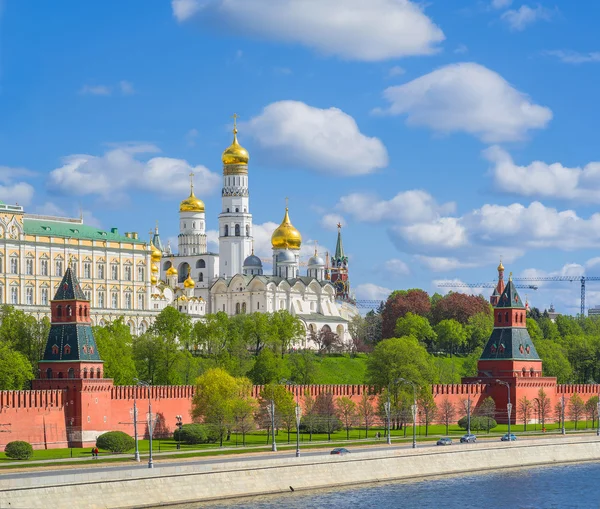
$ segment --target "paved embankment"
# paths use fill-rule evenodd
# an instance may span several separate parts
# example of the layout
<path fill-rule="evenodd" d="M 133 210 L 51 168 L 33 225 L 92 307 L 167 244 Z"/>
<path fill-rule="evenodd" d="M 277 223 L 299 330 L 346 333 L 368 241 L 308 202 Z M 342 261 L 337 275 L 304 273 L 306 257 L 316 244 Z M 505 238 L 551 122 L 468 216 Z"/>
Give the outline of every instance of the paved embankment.
<path fill-rule="evenodd" d="M 489 443 L 456 445 L 445 447 L 410 450 L 363 451 L 341 457 L 325 455 L 314 457 L 288 458 L 275 457 L 239 462 L 181 465 L 157 464 L 153 470 L 137 466 L 130 469 L 72 473 L 61 475 L 59 471 L 54 475 L 0 478 L 0 508 L 37 508 L 70 509 L 74 507 L 99 508 L 122 508 L 147 507 L 215 499 L 263 494 L 315 488 L 466 472 L 478 472 L 503 468 L 587 461 L 600 461 L 600 440 L 588 436 L 530 440 L 511 443 Z"/>

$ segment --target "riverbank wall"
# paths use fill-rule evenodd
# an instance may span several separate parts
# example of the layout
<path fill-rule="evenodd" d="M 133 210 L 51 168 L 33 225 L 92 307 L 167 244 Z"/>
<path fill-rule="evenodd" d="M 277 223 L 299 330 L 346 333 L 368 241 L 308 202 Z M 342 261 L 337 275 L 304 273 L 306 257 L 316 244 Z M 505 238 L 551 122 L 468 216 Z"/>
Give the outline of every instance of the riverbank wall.
<path fill-rule="evenodd" d="M 409 449 L 359 451 L 343 456 L 322 455 L 296 458 L 284 457 L 270 457 L 226 463 L 196 463 L 172 465 L 157 463 L 153 470 L 141 466 L 123 470 L 108 469 L 98 472 L 85 472 L 64 474 L 3 478 L 0 474 L 0 508 L 31 509 L 51 507 L 55 509 L 69 509 L 73 507 L 126 509 L 155 507 L 267 494 L 288 493 L 292 496 L 298 491 L 330 487 L 463 473 L 476 473 L 507 468 L 600 461 L 600 440 L 588 436 L 527 440 L 510 443 L 501 442 L 457 445 L 442 448 L 428 447 Z"/>

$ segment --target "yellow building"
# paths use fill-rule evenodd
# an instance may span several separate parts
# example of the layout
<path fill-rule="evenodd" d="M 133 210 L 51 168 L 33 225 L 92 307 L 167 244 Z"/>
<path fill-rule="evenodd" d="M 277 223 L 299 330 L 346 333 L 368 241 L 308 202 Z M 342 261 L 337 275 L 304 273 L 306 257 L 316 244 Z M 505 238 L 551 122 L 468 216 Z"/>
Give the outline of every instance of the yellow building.
<path fill-rule="evenodd" d="M 68 263 L 75 270 L 85 295 L 91 300 L 92 324 L 102 325 L 123 316 L 133 333 L 144 332 L 152 322 L 156 313 L 149 309 L 151 285 L 150 260 L 150 246 L 134 233 L 119 234 L 116 228 L 107 231 L 84 224 L 82 219 L 26 214 L 22 206 L 0 203 L 0 304 L 8 304 L 32 314 L 39 319 L 50 314 L 49 304 L 55 293 Z"/>

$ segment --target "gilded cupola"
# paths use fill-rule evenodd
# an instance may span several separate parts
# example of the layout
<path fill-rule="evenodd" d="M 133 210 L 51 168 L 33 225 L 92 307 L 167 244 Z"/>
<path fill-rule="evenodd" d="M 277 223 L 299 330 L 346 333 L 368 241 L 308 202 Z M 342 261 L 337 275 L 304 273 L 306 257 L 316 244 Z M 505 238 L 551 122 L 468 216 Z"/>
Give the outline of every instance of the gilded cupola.
<path fill-rule="evenodd" d="M 248 151 L 239 144 L 237 137 L 237 133 L 238 133 L 236 120 L 238 115 L 234 115 L 233 143 L 222 153 L 222 161 L 224 166 L 237 165 L 248 165 L 249 157 Z"/>
<path fill-rule="evenodd" d="M 191 289 L 195 288 L 195 283 L 193 279 L 191 277 L 191 269 L 188 269 L 188 276 L 184 282 L 184 287 L 187 289 Z"/>
<path fill-rule="evenodd" d="M 193 171 L 190 175 L 191 182 L 190 183 L 190 193 L 189 197 L 184 200 L 180 203 L 179 212 L 205 212 L 205 205 L 203 201 L 194 195 L 194 187 L 193 180 L 194 174 Z"/>
<path fill-rule="evenodd" d="M 173 266 L 172 266 L 166 271 L 166 275 L 169 276 L 173 276 L 178 275 L 178 273 L 177 269 Z"/>
<path fill-rule="evenodd" d="M 286 207 L 283 220 L 279 227 L 273 232 L 271 239 L 273 249 L 300 249 L 302 241 L 302 238 L 300 233 L 292 224 L 289 217 L 288 208 Z"/>

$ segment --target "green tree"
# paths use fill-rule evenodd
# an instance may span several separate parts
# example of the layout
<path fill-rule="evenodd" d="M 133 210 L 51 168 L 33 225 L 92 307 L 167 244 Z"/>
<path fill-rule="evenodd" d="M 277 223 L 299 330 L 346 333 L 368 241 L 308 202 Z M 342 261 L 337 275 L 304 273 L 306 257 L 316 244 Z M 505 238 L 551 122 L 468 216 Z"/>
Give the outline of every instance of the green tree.
<path fill-rule="evenodd" d="M 341 428 L 341 424 L 337 416 L 337 410 L 333 396 L 334 395 L 328 392 L 326 393 L 322 393 L 317 396 L 315 400 L 315 409 L 318 415 L 321 426 L 328 435 L 328 440 L 331 441 L 331 434 Z"/>
<path fill-rule="evenodd" d="M 450 357 L 466 344 L 467 333 L 461 323 L 453 319 L 445 319 L 438 323 L 435 328 L 438 338 L 437 344 L 441 349 L 450 354 Z"/>
<path fill-rule="evenodd" d="M 574 421 L 575 430 L 577 430 L 578 424 L 585 412 L 585 405 L 582 400 L 580 396 L 576 393 L 574 393 L 569 400 L 568 407 L 569 415 L 570 419 Z"/>
<path fill-rule="evenodd" d="M 496 406 L 495 401 L 490 397 L 486 397 L 480 405 L 476 410 L 475 414 L 479 416 L 484 419 L 485 424 L 485 428 L 489 434 L 489 430 L 495 427 Z"/>
<path fill-rule="evenodd" d="M 273 353 L 273 351 L 268 348 L 263 348 L 256 358 L 254 365 L 248 374 L 253 383 L 257 385 L 264 385 L 277 382 L 283 378 L 285 374 L 284 371 L 285 367 L 282 359 Z"/>
<path fill-rule="evenodd" d="M 253 429 L 254 429 L 255 425 L 254 415 L 257 408 L 256 402 L 253 398 L 247 397 L 240 397 L 233 400 L 232 405 L 233 428 L 236 433 L 242 433 L 242 445 L 246 446 L 246 434 Z"/>
<path fill-rule="evenodd" d="M 268 408 L 272 400 L 275 407 L 275 418 L 274 418 L 276 430 L 283 424 L 288 430 L 288 441 L 293 422 L 291 414 L 295 420 L 295 404 L 293 396 L 287 389 L 285 385 L 273 383 L 264 386 L 259 396 L 259 403 L 261 419 L 263 426 L 269 431 L 271 427 L 271 420 L 269 416 Z"/>
<path fill-rule="evenodd" d="M 438 336 L 431 326 L 428 319 L 425 317 L 409 312 L 397 319 L 395 331 L 396 337 L 410 336 L 415 337 L 418 341 L 431 348 Z"/>
<path fill-rule="evenodd" d="M 346 396 L 341 396 L 343 397 L 338 398 L 336 402 L 337 410 L 338 414 L 342 421 L 346 430 L 347 436 L 347 440 L 349 440 L 349 432 L 352 427 L 356 421 L 357 417 L 357 404 L 350 398 Z"/>
<path fill-rule="evenodd" d="M 157 344 L 160 338 L 148 332 L 133 338 L 133 344 L 132 349 L 136 370 L 140 379 L 145 380 L 152 384 L 159 383 L 157 380 L 157 372 L 159 364 L 160 352 L 160 348 Z"/>
<path fill-rule="evenodd" d="M 417 405 L 420 416 L 420 422 L 425 422 L 425 436 L 428 436 L 428 426 L 436 419 L 437 411 L 437 407 L 432 394 L 430 386 L 423 386 L 418 393 Z"/>
<path fill-rule="evenodd" d="M 545 424 L 546 420 L 551 418 L 552 414 L 552 410 L 551 403 L 550 399 L 544 390 L 541 387 L 538 392 L 537 400 L 538 404 L 539 418 L 543 429 L 545 428 Z"/>
<path fill-rule="evenodd" d="M 477 348 L 463 360 L 461 376 L 466 377 L 473 377 L 477 376 L 478 370 L 478 362 L 483 350 L 482 348 Z"/>
<path fill-rule="evenodd" d="M 43 358 L 44 350 L 50 327 L 50 322 L 46 317 L 38 321 L 35 317 L 13 307 L 8 305 L 3 305 L 0 309 L 0 344 L 4 344 L 21 353 L 26 357 L 34 370 L 37 370 L 37 364 L 39 360 Z"/>
<path fill-rule="evenodd" d="M 302 420 L 302 425 L 309 434 L 309 441 L 312 441 L 312 436 L 317 426 L 317 421 L 318 417 L 316 413 L 315 404 L 315 400 L 310 393 L 309 389 L 306 389 L 304 395 L 304 410 Z"/>
<path fill-rule="evenodd" d="M 27 388 L 28 382 L 34 378 L 32 367 L 26 356 L 20 352 L 14 350 L 7 345 L 0 343 L 0 390 L 19 390 Z"/>
<path fill-rule="evenodd" d="M 538 324 L 537 321 L 531 318 L 527 318 L 526 321 L 527 326 L 527 330 L 533 342 L 536 343 L 540 340 L 544 340 L 544 335 L 542 330 Z"/>
<path fill-rule="evenodd" d="M 200 420 L 214 429 L 222 447 L 224 438 L 227 432 L 234 423 L 234 407 L 240 399 L 248 399 L 251 391 L 251 382 L 245 378 L 235 378 L 219 367 L 207 371 L 196 380 L 196 392 L 192 404 L 192 417 L 196 420 Z"/>
<path fill-rule="evenodd" d="M 373 406 L 373 397 L 366 391 L 364 391 L 358 404 L 358 414 L 364 427 L 365 431 L 365 438 L 368 438 L 368 429 L 372 426 L 376 412 Z"/>
<path fill-rule="evenodd" d="M 287 358 L 287 362 L 290 370 L 290 379 L 295 383 L 301 385 L 308 385 L 313 383 L 315 378 L 317 367 L 316 362 L 316 355 L 311 350 L 302 350 L 300 351 L 291 353 Z"/>
<path fill-rule="evenodd" d="M 190 317 L 180 312 L 171 306 L 168 306 L 160 312 L 151 328 L 149 332 L 154 337 L 153 346 L 157 351 L 157 356 L 156 373 L 157 383 L 167 385 L 181 384 L 181 376 L 175 369 L 182 354 L 182 348 L 190 350 L 190 344 L 192 327 Z"/>
<path fill-rule="evenodd" d="M 204 320 L 200 320 L 194 324 L 192 337 L 195 349 L 208 357 L 218 359 L 227 348 L 228 342 L 229 317 L 223 312 L 218 312 L 215 314 L 210 314 L 206 315 Z"/>
<path fill-rule="evenodd" d="M 303 324 L 300 319 L 292 315 L 288 311 L 283 310 L 274 312 L 271 316 L 271 323 L 275 333 L 276 341 L 276 349 L 280 354 L 282 358 L 290 349 L 294 345 L 306 338 L 306 331 Z"/>
<path fill-rule="evenodd" d="M 585 403 L 585 411 L 587 418 L 592 420 L 592 428 L 596 427 L 595 426 L 595 422 L 598 417 L 598 401 L 599 399 L 597 395 L 588 398 L 590 399 Z"/>
<path fill-rule="evenodd" d="M 256 357 L 265 346 L 273 346 L 278 342 L 277 331 L 272 322 L 267 314 L 257 312 L 245 317 L 243 324 L 243 336 L 249 350 L 253 351 Z"/>
<path fill-rule="evenodd" d="M 524 396 L 517 402 L 517 412 L 523 422 L 524 427 L 524 431 L 526 432 L 527 424 L 530 419 L 532 408 L 532 401 L 525 396 Z"/>
<path fill-rule="evenodd" d="M 402 378 L 411 381 L 419 386 L 434 382 L 434 370 L 430 355 L 415 337 L 393 338 L 384 340 L 377 344 L 374 350 L 367 360 L 367 369 L 366 376 L 368 383 L 380 389 L 389 386 L 395 379 Z"/>
<path fill-rule="evenodd" d="M 479 348 L 483 348 L 487 342 L 493 330 L 494 322 L 493 314 L 486 312 L 480 312 L 470 317 L 466 326 L 467 342 L 468 351 L 472 352 Z"/>
<path fill-rule="evenodd" d="M 573 370 L 566 355 L 563 347 L 555 341 L 547 340 L 541 340 L 534 344 L 537 351 L 543 362 L 543 372 L 544 376 L 552 377 L 556 377 L 558 382 L 562 384 L 571 382 L 573 374 Z"/>
<path fill-rule="evenodd" d="M 129 327 L 123 321 L 122 317 L 107 325 L 94 327 L 94 334 L 99 354 L 104 363 L 104 377 L 114 379 L 115 385 L 131 385 L 137 376 L 137 372 L 133 355 L 133 339 Z"/>

